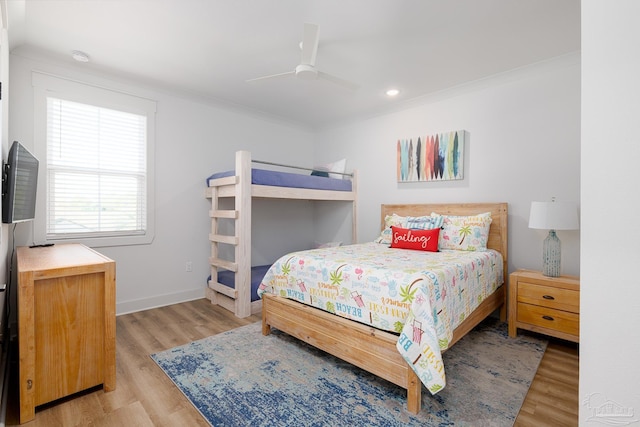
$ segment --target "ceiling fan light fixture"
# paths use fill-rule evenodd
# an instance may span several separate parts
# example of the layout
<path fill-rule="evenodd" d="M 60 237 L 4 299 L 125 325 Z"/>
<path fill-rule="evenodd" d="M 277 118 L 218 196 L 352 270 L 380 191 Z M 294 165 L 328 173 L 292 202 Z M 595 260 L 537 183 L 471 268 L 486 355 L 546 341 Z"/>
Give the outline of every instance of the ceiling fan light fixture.
<path fill-rule="evenodd" d="M 72 58 L 77 61 L 79 62 L 86 63 L 90 60 L 88 55 L 84 52 L 77 50 L 73 50 L 71 53 Z"/>

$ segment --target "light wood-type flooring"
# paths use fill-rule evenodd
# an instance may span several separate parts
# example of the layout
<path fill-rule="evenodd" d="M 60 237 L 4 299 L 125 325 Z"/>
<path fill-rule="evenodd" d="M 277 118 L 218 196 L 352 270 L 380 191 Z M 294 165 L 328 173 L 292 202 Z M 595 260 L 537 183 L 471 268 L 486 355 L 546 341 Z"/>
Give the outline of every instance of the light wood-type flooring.
<path fill-rule="evenodd" d="M 105 394 L 100 387 L 36 408 L 36 419 L 23 425 L 28 427 L 79 426 L 206 426 L 207 424 L 198 412 L 150 358 L 149 354 L 164 350 L 260 320 L 257 316 L 241 319 L 236 318 L 229 312 L 217 306 L 212 306 L 207 299 L 203 299 L 150 310 L 118 316 L 117 321 L 117 390 Z M 515 426 L 574 426 L 578 424 L 578 350 L 576 345 L 562 341 L 551 341 L 516 421 Z M 12 383 L 6 425 L 17 425 L 17 387 L 14 374 Z M 17 364 L 14 360 L 11 367 L 17 375 Z"/>

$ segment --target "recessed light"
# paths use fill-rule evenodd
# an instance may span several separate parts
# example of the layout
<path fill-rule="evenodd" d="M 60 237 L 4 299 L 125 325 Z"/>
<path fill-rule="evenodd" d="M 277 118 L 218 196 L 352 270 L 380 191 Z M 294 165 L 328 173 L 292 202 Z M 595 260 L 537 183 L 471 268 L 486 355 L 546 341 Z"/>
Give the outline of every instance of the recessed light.
<path fill-rule="evenodd" d="M 71 53 L 73 59 L 79 62 L 81 62 L 85 63 L 89 62 L 89 56 L 84 52 L 77 50 L 73 50 Z"/>
<path fill-rule="evenodd" d="M 393 97 L 398 95 L 399 94 L 399 90 L 397 89 L 390 89 L 386 91 L 386 95 L 390 97 Z"/>

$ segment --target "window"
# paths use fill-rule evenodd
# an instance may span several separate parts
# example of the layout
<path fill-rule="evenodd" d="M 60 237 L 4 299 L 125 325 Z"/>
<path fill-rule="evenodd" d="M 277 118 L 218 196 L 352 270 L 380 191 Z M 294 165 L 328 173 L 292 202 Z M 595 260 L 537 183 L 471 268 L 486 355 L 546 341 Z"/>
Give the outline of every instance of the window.
<path fill-rule="evenodd" d="M 146 230 L 146 117 L 139 115 L 53 98 L 47 98 L 47 200 L 46 235 L 48 240 L 75 237 L 103 237 L 113 233 L 130 234 L 143 234 Z"/>
<path fill-rule="evenodd" d="M 155 103 L 132 96 L 45 75 L 34 73 L 34 85 L 36 89 L 36 135 L 36 155 L 44 169 L 40 174 L 38 199 L 43 207 L 36 215 L 35 237 L 42 235 L 46 241 L 72 240 L 85 242 L 91 246 L 149 243 L 153 237 L 153 186 L 149 184 L 152 177 L 152 127 L 155 111 Z"/>

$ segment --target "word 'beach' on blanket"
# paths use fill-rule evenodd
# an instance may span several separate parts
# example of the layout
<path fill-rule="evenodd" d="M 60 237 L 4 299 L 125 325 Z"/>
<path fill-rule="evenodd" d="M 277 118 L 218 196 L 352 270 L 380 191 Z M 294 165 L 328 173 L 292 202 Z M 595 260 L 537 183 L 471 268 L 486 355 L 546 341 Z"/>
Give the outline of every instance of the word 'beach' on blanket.
<path fill-rule="evenodd" d="M 365 425 L 370 426 L 442 426 L 447 425 L 512 426 L 545 350 L 547 341 L 524 335 L 509 339 L 506 324 L 489 317 L 443 355 L 448 371 L 448 386 L 435 396 L 423 393 L 421 411 L 415 415 L 407 412 L 406 395 L 403 389 L 323 352 L 275 329 L 267 336 L 262 336 L 259 323 L 254 324 L 152 355 L 153 359 L 211 425 L 216 427 L 265 426 L 275 427 L 296 425 L 301 426 Z"/>

